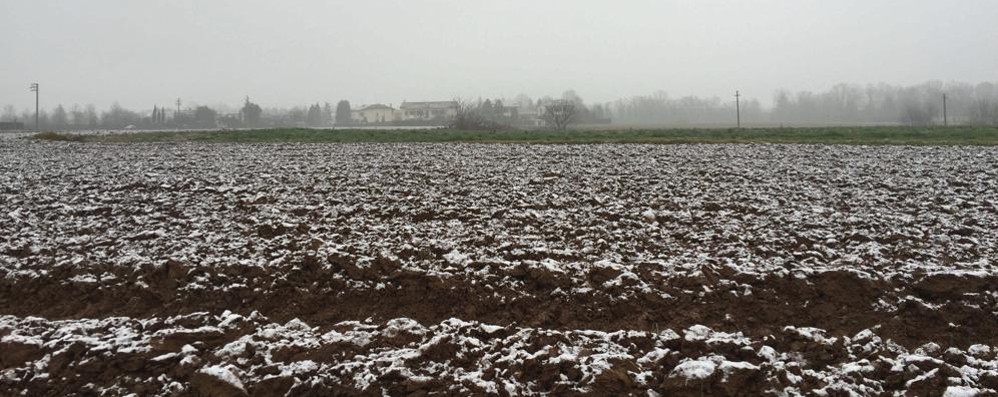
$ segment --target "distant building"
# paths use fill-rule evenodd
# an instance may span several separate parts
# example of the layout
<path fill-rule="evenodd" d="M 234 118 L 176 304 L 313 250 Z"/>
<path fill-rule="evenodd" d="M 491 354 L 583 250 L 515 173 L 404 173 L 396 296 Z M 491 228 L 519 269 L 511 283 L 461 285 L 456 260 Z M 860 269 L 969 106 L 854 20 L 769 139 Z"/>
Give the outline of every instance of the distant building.
<path fill-rule="evenodd" d="M 517 125 L 529 127 L 544 127 L 546 124 L 542 116 L 543 110 L 540 106 L 534 107 L 533 106 L 519 109 L 518 107 L 515 120 Z"/>
<path fill-rule="evenodd" d="M 357 109 L 351 111 L 351 116 L 354 122 L 360 124 L 378 124 L 393 123 L 399 120 L 400 112 L 390 106 L 379 104 L 373 104 Z"/>
<path fill-rule="evenodd" d="M 457 116 L 458 110 L 458 103 L 455 101 L 438 101 L 436 102 L 403 102 L 400 108 L 402 120 L 408 122 L 422 122 L 435 121 L 448 122 L 452 120 Z"/>
<path fill-rule="evenodd" d="M 21 122 L 0 122 L 0 131 L 13 131 L 24 130 L 24 124 Z"/>

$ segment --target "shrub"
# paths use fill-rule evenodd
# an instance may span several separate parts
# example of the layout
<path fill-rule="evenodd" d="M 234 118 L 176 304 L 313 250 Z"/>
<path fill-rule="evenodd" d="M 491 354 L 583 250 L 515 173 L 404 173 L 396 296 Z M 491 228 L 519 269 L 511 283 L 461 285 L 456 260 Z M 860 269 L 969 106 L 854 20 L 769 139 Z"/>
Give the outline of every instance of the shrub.
<path fill-rule="evenodd" d="M 41 132 L 33 135 L 32 138 L 39 140 L 58 141 L 79 142 L 83 142 L 84 138 L 82 135 L 78 134 L 58 133 L 58 132 L 47 131 L 49 132 Z"/>

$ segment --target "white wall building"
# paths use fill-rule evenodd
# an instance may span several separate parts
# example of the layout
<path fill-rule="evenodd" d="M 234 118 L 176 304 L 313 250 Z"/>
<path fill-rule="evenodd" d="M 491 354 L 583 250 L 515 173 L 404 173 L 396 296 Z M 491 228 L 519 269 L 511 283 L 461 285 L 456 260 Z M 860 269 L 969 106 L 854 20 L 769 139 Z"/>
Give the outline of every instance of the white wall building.
<path fill-rule="evenodd" d="M 351 111 L 351 117 L 355 123 L 364 124 L 381 124 L 399 121 L 401 113 L 397 110 L 389 106 L 381 104 L 373 104 L 357 109 Z"/>

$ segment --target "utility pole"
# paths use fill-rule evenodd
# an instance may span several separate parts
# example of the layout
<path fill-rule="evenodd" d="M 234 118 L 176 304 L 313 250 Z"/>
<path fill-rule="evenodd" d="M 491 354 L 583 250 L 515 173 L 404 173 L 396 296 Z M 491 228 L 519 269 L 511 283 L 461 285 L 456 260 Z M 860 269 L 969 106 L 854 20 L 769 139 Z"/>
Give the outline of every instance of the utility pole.
<path fill-rule="evenodd" d="M 736 100 L 736 114 L 737 128 L 740 129 L 740 93 L 737 89 L 736 92 L 735 96 Z"/>
<path fill-rule="evenodd" d="M 173 121 L 175 125 L 175 128 L 179 130 L 180 128 L 180 118 L 181 106 L 182 102 L 180 98 L 178 97 L 175 103 L 176 103 L 177 109 Z"/>
<path fill-rule="evenodd" d="M 30 91 L 35 92 L 36 94 L 36 101 L 35 122 L 35 130 L 38 131 L 39 129 L 39 83 L 31 83 L 30 87 Z"/>
<path fill-rule="evenodd" d="M 943 101 L 943 106 L 944 122 L 944 126 L 948 126 L 948 122 L 947 101 L 947 94 L 943 93 L 942 97 Z"/>

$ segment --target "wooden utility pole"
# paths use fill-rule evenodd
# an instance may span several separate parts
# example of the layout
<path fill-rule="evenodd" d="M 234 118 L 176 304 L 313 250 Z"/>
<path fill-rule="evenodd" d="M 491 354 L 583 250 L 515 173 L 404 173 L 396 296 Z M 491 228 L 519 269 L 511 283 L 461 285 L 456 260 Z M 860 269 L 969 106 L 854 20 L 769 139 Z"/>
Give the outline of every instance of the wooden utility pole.
<path fill-rule="evenodd" d="M 736 124 L 738 129 L 740 129 L 740 93 L 737 89 L 735 94 L 736 100 Z"/>
<path fill-rule="evenodd" d="M 40 91 L 38 83 L 33 83 L 29 86 L 31 91 L 36 93 L 36 100 L 35 123 L 35 130 L 38 131 L 39 129 L 39 91 Z"/>
<path fill-rule="evenodd" d="M 943 101 L 943 106 L 944 122 L 944 126 L 948 126 L 948 122 L 947 101 L 947 94 L 944 93 L 942 97 Z"/>

